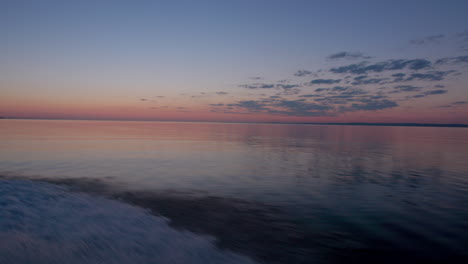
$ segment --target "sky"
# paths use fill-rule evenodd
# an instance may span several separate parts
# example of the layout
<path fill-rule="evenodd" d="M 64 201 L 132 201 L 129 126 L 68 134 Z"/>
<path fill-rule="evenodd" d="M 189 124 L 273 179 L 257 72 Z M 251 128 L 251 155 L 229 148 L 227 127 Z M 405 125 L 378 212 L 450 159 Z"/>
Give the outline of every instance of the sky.
<path fill-rule="evenodd" d="M 382 123 L 468 123 L 468 0 L 398 0 L 259 1 L 118 1 L 48 1 L 1 0 L 0 8 L 0 116 L 18 118 L 141 120 L 254 122 L 359 122 Z"/>

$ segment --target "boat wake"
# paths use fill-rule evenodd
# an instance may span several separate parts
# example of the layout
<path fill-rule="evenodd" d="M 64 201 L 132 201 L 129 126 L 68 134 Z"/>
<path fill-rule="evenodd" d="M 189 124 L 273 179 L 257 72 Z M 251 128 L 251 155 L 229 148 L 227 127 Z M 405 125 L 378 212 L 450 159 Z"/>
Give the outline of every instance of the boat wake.
<path fill-rule="evenodd" d="M 166 218 L 152 215 L 146 210 L 120 202 L 100 197 L 96 197 L 81 193 L 71 192 L 65 187 L 34 181 L 1 179 L 0 184 L 0 263 L 133 263 L 256 263 L 250 258 L 216 247 L 212 237 L 175 229 L 169 226 Z"/>

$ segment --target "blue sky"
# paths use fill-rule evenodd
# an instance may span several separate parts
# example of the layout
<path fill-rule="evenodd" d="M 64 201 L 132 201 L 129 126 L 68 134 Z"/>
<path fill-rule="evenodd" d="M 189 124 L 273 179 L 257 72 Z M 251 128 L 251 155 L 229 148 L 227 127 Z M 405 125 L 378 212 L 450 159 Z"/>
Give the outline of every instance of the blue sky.
<path fill-rule="evenodd" d="M 461 57 L 468 55 L 468 20 L 466 16 L 468 1 L 2 1 L 0 11 L 0 32 L 2 39 L 0 46 L 0 85 L 5 101 L 0 114 L 10 116 L 40 113 L 50 117 L 73 117 L 92 117 L 92 111 L 115 112 L 109 117 L 117 118 L 123 109 L 133 109 L 136 119 L 163 119 L 164 115 L 189 120 L 223 120 L 223 116 L 240 120 L 253 110 L 248 119 L 260 121 L 283 120 L 302 116 L 296 110 L 289 113 L 269 106 L 259 110 L 241 106 L 243 101 L 258 101 L 265 96 L 281 96 L 275 106 L 281 108 L 284 101 L 300 100 L 299 96 L 309 94 L 317 88 L 334 88 L 309 85 L 313 79 L 341 79 L 341 86 L 349 86 L 353 81 L 344 84 L 346 76 L 337 76 L 328 70 L 332 68 L 366 61 L 370 65 L 391 60 L 425 59 L 434 64 L 427 68 L 415 69 L 422 74 L 432 71 L 457 71 L 445 75 L 438 85 L 444 85 L 445 92 L 428 102 L 419 101 L 409 105 L 416 105 L 414 121 L 418 121 L 418 113 L 430 108 L 440 114 L 434 122 L 449 120 L 468 121 L 465 108 L 460 103 L 452 115 L 440 106 L 468 99 L 466 71 L 466 63 L 451 61 L 435 66 L 437 59 Z M 350 120 L 362 121 L 372 113 L 376 118 L 368 119 L 397 120 L 401 113 L 388 113 L 384 116 L 378 111 L 386 109 L 376 109 L 367 111 L 363 117 L 353 114 Z M 322 117 L 341 120 L 348 109 L 327 101 L 326 107 L 333 105 L 333 110 Z M 425 86 L 418 92 L 430 92 L 429 85 L 407 77 L 402 83 L 387 84 L 389 90 L 398 85 Z M 297 85 L 296 94 L 282 94 L 278 83 Z M 210 109 L 210 105 L 222 103 L 236 109 Z M 273 84 L 276 89 L 250 88 L 255 84 Z M 378 93 L 382 83 L 374 83 L 373 88 L 367 84 L 366 88 Z M 299 77 L 294 75 L 300 70 L 315 73 Z M 330 60 L 330 55 L 341 53 L 349 55 Z M 320 115 L 311 114 L 307 120 L 315 121 Z M 386 71 L 374 72 L 383 80 Z M 151 102 L 157 96 L 165 96 L 160 102 Z M 407 103 L 401 102 L 391 110 L 399 109 Z M 224 95 L 216 97 L 217 92 L 229 93 L 229 99 Z M 207 111 L 218 115 L 207 119 Z M 396 101 L 393 96 L 381 100 Z M 12 105 L 23 106 L 21 111 Z M 65 105 L 75 105 L 69 109 Z"/>

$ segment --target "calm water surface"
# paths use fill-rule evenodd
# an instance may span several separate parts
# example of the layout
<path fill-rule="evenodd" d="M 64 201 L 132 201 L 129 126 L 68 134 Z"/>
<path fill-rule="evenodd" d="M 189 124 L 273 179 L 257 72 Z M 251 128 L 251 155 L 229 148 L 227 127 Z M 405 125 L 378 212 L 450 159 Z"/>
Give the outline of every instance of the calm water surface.
<path fill-rule="evenodd" d="M 249 263 L 338 263 L 361 262 L 393 263 L 462 262 L 468 259 L 468 128 L 392 127 L 256 124 L 140 122 L 13 120 L 0 120 L 0 197 L 5 201 L 1 205 L 0 238 L 21 230 L 22 237 L 35 237 L 38 233 L 36 217 L 63 216 L 77 194 L 86 201 L 82 207 L 87 208 L 97 198 L 96 206 L 106 207 L 105 202 L 122 209 L 102 211 L 103 216 L 94 218 L 96 223 L 120 217 L 114 215 L 116 210 L 130 210 L 149 209 L 151 216 L 137 217 L 152 229 L 151 221 L 161 229 L 161 218 L 172 240 L 166 245 L 174 247 L 173 256 L 185 251 L 192 259 L 179 260 L 168 257 L 159 263 Z M 81 256 L 91 264 L 91 249 L 105 245 L 113 248 L 117 240 L 139 241 L 148 246 L 158 242 L 153 237 L 144 243 L 134 232 L 117 234 L 106 224 L 101 225 L 88 236 L 112 235 L 112 239 L 85 243 L 83 237 L 76 238 L 81 246 L 91 244 L 87 250 L 75 245 L 67 247 L 71 259 L 76 258 L 78 248 L 87 254 Z M 28 263 L 24 256 L 25 250 L 33 258 L 42 254 L 27 248 L 38 247 L 33 240 L 26 240 L 26 246 L 15 246 L 19 238 L 15 236 L 0 244 L 0 253 L 9 252 L 9 256 L 0 259 L 0 263 Z M 140 256 L 145 249 L 133 251 L 134 244 L 120 245 L 131 263 L 153 263 Z M 31 212 L 36 207 L 67 194 L 71 196 L 63 201 L 63 207 L 55 208 L 45 216 L 43 210 Z M 13 217 L 29 228 L 24 230 L 5 222 Z M 61 228 L 52 218 L 49 228 L 53 232 L 70 232 Z M 44 251 L 51 251 L 51 238 L 41 241 Z M 38 200 L 16 204 L 30 196 Z M 57 255 L 49 254 L 43 260 L 58 259 Z M 76 210 L 68 214 L 85 215 L 84 211 Z M 161 256 L 168 253 L 162 250 L 152 253 Z M 203 244 L 191 243 L 195 239 L 203 239 Z M 186 239 L 178 238 L 182 234 L 191 234 Z"/>

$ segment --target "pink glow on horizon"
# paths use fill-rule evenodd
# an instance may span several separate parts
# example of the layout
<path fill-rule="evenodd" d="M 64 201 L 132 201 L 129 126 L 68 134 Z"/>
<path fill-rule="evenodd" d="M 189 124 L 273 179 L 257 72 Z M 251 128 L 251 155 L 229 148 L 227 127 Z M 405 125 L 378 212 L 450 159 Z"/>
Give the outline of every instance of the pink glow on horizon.
<path fill-rule="evenodd" d="M 409 112 L 393 109 L 363 112 L 351 112 L 336 116 L 311 117 L 275 115 L 264 113 L 238 114 L 226 113 L 211 113 L 209 108 L 201 106 L 188 108 L 180 111 L 176 106 L 171 106 L 161 109 L 152 109 L 144 108 L 134 105 L 121 105 L 105 104 L 79 105 L 55 104 L 55 105 L 36 103 L 37 104 L 16 105 L 3 103 L 0 109 L 1 116 L 12 118 L 34 118 L 57 119 L 99 119 L 122 120 L 144 120 L 167 121 L 210 121 L 243 122 L 354 122 L 387 123 L 468 123 L 468 118 L 465 112 L 460 112 L 452 113 L 448 111 L 428 111 L 427 109 L 413 110 Z"/>

